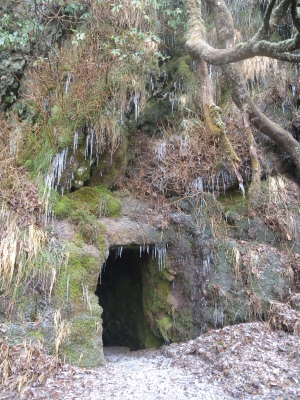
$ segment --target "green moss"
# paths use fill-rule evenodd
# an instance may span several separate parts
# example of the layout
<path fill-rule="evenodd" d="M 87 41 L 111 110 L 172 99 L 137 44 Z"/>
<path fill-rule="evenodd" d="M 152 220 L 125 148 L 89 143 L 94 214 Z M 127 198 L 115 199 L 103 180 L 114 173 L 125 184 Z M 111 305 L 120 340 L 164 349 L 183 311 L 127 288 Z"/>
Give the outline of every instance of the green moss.
<path fill-rule="evenodd" d="M 107 229 L 105 225 L 101 223 L 98 223 L 98 234 L 95 243 L 95 245 L 101 253 L 102 254 L 106 254 L 106 253 L 108 250 L 107 231 Z"/>
<path fill-rule="evenodd" d="M 173 324 L 173 320 L 171 316 L 170 317 L 169 315 L 162 318 L 158 321 L 158 326 L 161 333 L 161 334 L 165 340 L 165 341 L 169 341 L 168 331 L 172 328 Z"/>
<path fill-rule="evenodd" d="M 71 204 L 72 206 L 72 202 L 71 199 L 66 196 L 63 196 L 55 205 L 55 209 L 54 209 L 56 217 L 59 218 L 66 218 L 70 216 L 72 211 Z"/>
<path fill-rule="evenodd" d="M 41 332 L 37 331 L 30 331 L 29 334 L 29 336 L 37 340 L 38 340 L 42 341 L 44 338 L 43 334 Z"/>
<path fill-rule="evenodd" d="M 91 214 L 98 217 L 102 216 L 113 217 L 119 216 L 121 205 L 120 200 L 115 198 L 108 189 L 101 187 L 84 187 L 72 193 L 68 194 L 62 197 L 54 206 L 54 213 L 59 218 L 72 217 L 77 220 L 85 220 L 87 213 Z"/>
<path fill-rule="evenodd" d="M 101 331 L 98 330 L 99 323 L 101 323 L 101 319 L 97 316 L 81 314 L 73 318 L 71 322 L 70 334 L 68 336 L 66 340 L 62 345 L 62 350 L 61 352 L 68 362 L 84 367 L 89 368 L 97 367 L 104 360 L 101 343 Z"/>
<path fill-rule="evenodd" d="M 83 289 L 83 285 L 87 286 L 90 288 L 96 287 L 96 286 L 101 264 L 105 261 L 108 245 L 104 246 L 100 254 L 88 253 L 86 249 L 86 246 L 78 236 L 72 242 L 66 244 L 65 251 L 70 253 L 67 267 L 61 271 L 60 275 L 59 275 L 55 290 L 55 298 L 61 303 L 63 303 L 67 297 L 71 303 L 82 302 Z"/>
<path fill-rule="evenodd" d="M 64 111 L 60 106 L 56 104 L 52 110 L 51 116 L 48 121 L 48 128 L 52 132 L 54 128 L 59 132 L 59 136 L 57 138 L 57 142 L 55 143 L 57 151 L 60 151 L 66 147 L 73 144 L 74 134 L 75 129 L 79 129 L 79 125 L 81 125 L 77 119 L 76 119 L 71 111 L 66 113 Z"/>
<path fill-rule="evenodd" d="M 153 295 L 153 299 L 151 308 L 153 312 L 156 312 L 161 309 L 165 307 L 167 303 L 167 299 L 170 292 L 170 282 L 166 280 L 159 280 L 156 284 L 154 288 Z"/>
<path fill-rule="evenodd" d="M 57 124 L 62 117 L 62 108 L 60 106 L 56 105 L 55 104 L 52 110 L 51 118 L 49 119 L 49 123 L 55 125 L 53 124 Z"/>
<path fill-rule="evenodd" d="M 227 191 L 227 193 L 225 194 L 221 194 L 219 198 L 219 201 L 224 208 L 225 206 L 225 212 L 228 211 L 234 211 L 238 213 L 240 213 L 247 212 L 248 208 L 248 203 L 247 199 L 244 198 L 242 193 L 238 190 L 233 190 L 231 191 Z"/>
<path fill-rule="evenodd" d="M 78 301 L 81 299 L 83 291 L 82 284 L 88 276 L 88 270 L 84 268 L 84 262 L 87 266 L 89 261 L 85 262 L 83 258 L 79 248 L 74 245 L 69 247 L 70 252 L 69 261 L 68 265 L 65 271 L 63 271 L 58 280 L 57 285 L 55 291 L 55 296 L 60 299 L 64 299 L 68 297 L 69 301 Z"/>
<path fill-rule="evenodd" d="M 157 348 L 163 345 L 163 340 L 154 335 L 150 329 L 151 328 L 146 329 L 145 347 L 146 349 L 153 348 Z"/>

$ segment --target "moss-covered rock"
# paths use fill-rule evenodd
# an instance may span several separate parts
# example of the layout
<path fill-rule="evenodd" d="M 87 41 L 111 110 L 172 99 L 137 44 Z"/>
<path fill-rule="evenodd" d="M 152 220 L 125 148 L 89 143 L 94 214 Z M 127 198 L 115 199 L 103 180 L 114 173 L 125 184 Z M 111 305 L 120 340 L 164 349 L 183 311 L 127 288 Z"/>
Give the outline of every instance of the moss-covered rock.
<path fill-rule="evenodd" d="M 106 258 L 107 250 L 102 243 L 102 251 L 97 250 L 96 247 L 86 244 L 75 237 L 75 240 L 71 243 L 65 243 L 66 249 L 69 253 L 68 264 L 58 277 L 54 296 L 56 305 L 60 307 L 63 317 L 67 320 L 70 325 L 70 332 L 61 348 L 61 353 L 69 362 L 86 367 L 95 367 L 104 361 L 102 349 L 102 321 L 101 319 L 102 309 L 99 304 L 99 299 L 94 293 L 96 289 L 101 266 Z"/>
<path fill-rule="evenodd" d="M 99 217 L 100 216 L 116 217 L 119 215 L 121 208 L 121 204 L 119 200 L 115 198 L 109 190 L 103 187 L 84 187 L 74 192 L 61 197 L 54 207 L 54 213 L 59 218 L 65 218 L 70 217 L 70 218 L 78 221 L 85 218 L 84 216 L 88 214 Z"/>
<path fill-rule="evenodd" d="M 90 294 L 89 304 L 90 312 L 80 313 L 73 317 L 70 321 L 70 332 L 66 339 L 63 343 L 61 349 L 61 355 L 65 357 L 68 362 L 88 368 L 96 367 L 105 362 L 104 361 L 102 346 L 102 323 L 101 316 L 102 310 L 99 305 L 97 296 Z"/>

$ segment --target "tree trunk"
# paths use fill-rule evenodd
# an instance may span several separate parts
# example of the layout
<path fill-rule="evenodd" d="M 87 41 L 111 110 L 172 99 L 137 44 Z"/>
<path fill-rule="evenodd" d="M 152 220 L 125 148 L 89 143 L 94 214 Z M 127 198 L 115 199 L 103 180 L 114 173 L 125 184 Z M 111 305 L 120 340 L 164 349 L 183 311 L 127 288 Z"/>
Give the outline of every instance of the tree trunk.
<path fill-rule="evenodd" d="M 202 0 L 187 0 L 188 22 L 188 37 L 187 46 L 191 56 L 198 60 L 204 60 L 209 63 L 215 64 L 217 52 L 218 54 L 218 63 L 224 65 L 222 69 L 226 79 L 232 90 L 232 97 L 234 102 L 241 111 L 255 127 L 268 136 L 289 154 L 297 169 L 298 174 L 300 174 L 300 144 L 294 139 L 290 133 L 266 117 L 257 107 L 248 93 L 245 84 L 243 76 L 237 66 L 233 64 L 234 59 L 228 56 L 230 50 L 232 53 L 236 47 L 239 53 L 239 45 L 234 46 L 234 26 L 232 16 L 223 0 L 204 0 L 212 11 L 217 32 L 219 44 L 221 49 L 213 49 L 206 42 L 206 33 L 204 23 L 201 14 Z M 254 37 L 246 43 L 240 45 L 247 52 L 251 46 L 256 47 L 263 42 L 270 43 L 265 40 L 261 40 L 266 33 L 266 29 L 272 30 L 276 23 L 278 23 L 293 0 L 283 0 L 276 8 L 272 14 L 275 1 L 271 2 L 265 18 L 264 24 Z M 299 34 L 298 32 L 293 40 L 297 42 Z M 286 51 L 292 51 L 286 42 Z M 244 59 L 249 58 L 250 52 L 244 56 Z M 278 43 L 283 47 L 283 42 Z"/>

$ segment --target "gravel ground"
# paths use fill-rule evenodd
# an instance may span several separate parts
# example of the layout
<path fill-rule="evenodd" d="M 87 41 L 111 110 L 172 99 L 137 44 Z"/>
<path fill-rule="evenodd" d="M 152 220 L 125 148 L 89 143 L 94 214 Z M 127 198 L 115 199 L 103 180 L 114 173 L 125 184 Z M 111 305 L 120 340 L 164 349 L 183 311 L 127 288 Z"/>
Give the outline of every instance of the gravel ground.
<path fill-rule="evenodd" d="M 67 365 L 61 367 L 55 375 L 49 376 L 43 385 L 36 383 L 19 394 L 0 392 L 0 399 L 26 399 L 105 400 L 111 399 L 116 400 L 163 400 L 240 399 L 274 399 L 279 400 L 300 399 L 300 338 L 281 331 L 271 331 L 265 323 L 248 323 L 210 332 L 192 341 L 163 347 L 157 350 L 145 350 L 131 352 L 123 348 L 105 348 L 106 365 L 93 370 L 88 370 Z"/>

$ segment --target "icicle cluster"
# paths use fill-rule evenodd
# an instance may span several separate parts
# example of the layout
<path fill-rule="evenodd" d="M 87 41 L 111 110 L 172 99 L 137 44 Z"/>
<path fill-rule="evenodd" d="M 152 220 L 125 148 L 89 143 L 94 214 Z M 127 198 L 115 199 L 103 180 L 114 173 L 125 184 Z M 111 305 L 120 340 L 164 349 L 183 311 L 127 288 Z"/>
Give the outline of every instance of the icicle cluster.
<path fill-rule="evenodd" d="M 214 315 L 213 313 L 215 327 L 217 327 L 219 325 L 224 326 L 224 316 L 223 305 L 218 306 L 216 302 L 215 304 L 215 308 Z"/>
<path fill-rule="evenodd" d="M 211 268 L 211 264 L 214 258 L 214 254 L 212 250 L 210 254 L 209 254 L 203 259 L 202 264 L 202 271 L 204 278 L 209 272 L 210 274 Z"/>
<path fill-rule="evenodd" d="M 162 161 L 165 157 L 167 153 L 167 143 L 165 141 L 161 141 L 156 144 L 155 151 L 155 156 L 158 161 Z"/>
<path fill-rule="evenodd" d="M 152 259 L 154 259 L 158 258 L 158 261 L 159 271 L 162 271 L 165 267 L 166 258 L 167 252 L 168 244 L 160 244 L 162 245 L 155 244 L 152 248 Z M 140 257 L 141 257 L 143 252 L 147 252 L 148 255 L 150 252 L 150 247 L 148 244 L 147 246 L 143 245 L 144 246 L 140 246 Z"/>
<path fill-rule="evenodd" d="M 79 134 L 76 130 L 74 133 L 74 141 L 73 150 L 73 154 L 75 154 L 78 147 L 78 144 Z"/>
<path fill-rule="evenodd" d="M 137 123 L 137 120 L 140 114 L 141 104 L 141 102 L 142 98 L 141 93 L 135 93 L 133 97 L 132 98 L 134 104 L 135 110 L 135 120 Z"/>
<path fill-rule="evenodd" d="M 89 309 L 91 316 L 92 314 L 92 308 L 91 304 L 90 297 L 88 289 L 88 286 L 82 282 L 83 293 L 82 297 L 82 301 L 86 304 Z"/>
<path fill-rule="evenodd" d="M 123 247 L 121 246 L 122 247 L 118 247 L 116 253 L 116 258 L 121 258 L 122 256 Z"/>
<path fill-rule="evenodd" d="M 61 152 L 62 153 L 57 153 L 51 165 L 50 170 L 46 177 L 45 182 L 45 188 L 44 195 L 48 199 L 50 195 L 51 189 L 53 187 L 56 191 L 59 184 L 60 186 L 60 182 L 62 174 L 66 166 L 67 160 L 68 151 L 68 147 Z"/>
<path fill-rule="evenodd" d="M 67 95 L 69 91 L 69 87 L 72 80 L 72 75 L 69 73 L 68 73 L 66 81 L 66 87 L 65 91 Z"/>
<path fill-rule="evenodd" d="M 200 177 L 195 178 L 191 183 L 189 188 L 191 192 L 206 192 L 215 194 L 215 192 L 220 192 L 222 189 L 225 195 L 227 187 L 233 184 L 234 180 L 234 175 L 221 170 L 217 175 L 213 174 L 210 178 L 210 183 L 206 178 Z"/>

